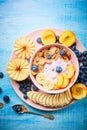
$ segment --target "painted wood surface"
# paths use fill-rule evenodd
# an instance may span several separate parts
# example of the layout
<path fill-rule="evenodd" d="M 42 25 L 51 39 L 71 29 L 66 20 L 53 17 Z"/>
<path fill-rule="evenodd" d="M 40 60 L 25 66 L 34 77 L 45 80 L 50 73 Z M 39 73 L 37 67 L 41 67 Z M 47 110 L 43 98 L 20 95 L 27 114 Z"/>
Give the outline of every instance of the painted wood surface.
<path fill-rule="evenodd" d="M 63 30 L 68 29 L 74 31 L 77 36 L 81 41 L 87 50 L 87 1 L 85 0 L 54 0 L 46 1 L 48 0 L 0 0 L 0 69 L 4 74 L 4 78 L 0 80 L 0 87 L 1 87 L 3 91 L 0 95 L 0 101 L 3 102 L 3 96 L 6 95 L 10 96 L 10 103 L 8 104 L 4 103 L 4 105 L 3 109 L 0 109 L 0 130 L 41 130 L 78 130 L 87 130 L 87 98 L 84 99 L 80 101 L 78 101 L 74 104 L 62 110 L 50 112 L 41 111 L 33 108 L 24 103 L 16 94 L 13 89 L 11 85 L 10 80 L 6 73 L 6 66 L 9 60 L 13 47 L 15 39 L 21 36 L 23 36 L 27 34 L 32 31 L 42 28 L 58 28 Z M 30 114 L 17 115 L 12 109 L 12 105 L 19 103 L 23 104 L 31 110 L 43 113 L 47 113 L 52 114 L 55 116 L 55 120 L 52 121 L 39 116 L 37 116 Z"/>

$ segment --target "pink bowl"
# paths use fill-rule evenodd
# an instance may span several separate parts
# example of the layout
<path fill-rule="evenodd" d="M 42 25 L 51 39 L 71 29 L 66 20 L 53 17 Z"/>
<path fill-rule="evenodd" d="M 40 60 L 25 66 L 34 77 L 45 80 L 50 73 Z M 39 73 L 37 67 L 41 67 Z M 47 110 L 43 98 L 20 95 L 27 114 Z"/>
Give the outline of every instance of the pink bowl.
<path fill-rule="evenodd" d="M 72 50 L 60 44 L 48 44 L 50 45 L 46 45 L 40 48 L 35 52 L 30 61 L 30 68 L 29 66 L 30 77 L 35 85 L 41 90 L 47 93 L 56 94 L 57 93 L 61 93 L 67 90 L 72 87 L 72 86 L 75 82 L 77 79 L 79 72 L 79 65 L 78 60 L 76 56 Z M 39 51 L 41 51 L 46 48 L 53 47 L 54 46 L 64 48 L 68 51 L 70 52 L 71 56 L 70 60 L 74 65 L 76 68 L 75 77 L 73 82 L 69 84 L 66 88 L 55 90 L 48 90 L 46 89 L 36 81 L 35 77 L 32 75 L 31 70 L 32 63 L 36 55 Z"/>

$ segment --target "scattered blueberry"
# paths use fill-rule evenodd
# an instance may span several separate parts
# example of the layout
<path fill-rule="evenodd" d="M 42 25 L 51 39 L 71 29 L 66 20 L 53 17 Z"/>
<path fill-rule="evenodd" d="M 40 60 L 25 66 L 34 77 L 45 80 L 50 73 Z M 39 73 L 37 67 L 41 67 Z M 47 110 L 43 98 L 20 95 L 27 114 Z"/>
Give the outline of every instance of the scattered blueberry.
<path fill-rule="evenodd" d="M 22 111 L 22 107 L 19 105 L 17 105 L 15 109 L 16 112 L 18 112 Z"/>
<path fill-rule="evenodd" d="M 0 88 L 0 95 L 2 92 L 2 88 Z"/>
<path fill-rule="evenodd" d="M 3 78 L 4 76 L 4 75 L 1 71 L 0 73 L 0 78 Z"/>
<path fill-rule="evenodd" d="M 63 50 L 60 50 L 60 55 L 63 56 L 67 53 Z"/>
<path fill-rule="evenodd" d="M 85 61 L 83 61 L 83 65 L 86 66 L 87 66 L 87 62 Z"/>
<path fill-rule="evenodd" d="M 79 50 L 77 49 L 74 51 L 77 57 L 79 56 Z"/>
<path fill-rule="evenodd" d="M 34 91 L 38 91 L 38 88 L 34 85 L 33 84 L 32 88 Z"/>
<path fill-rule="evenodd" d="M 69 48 L 72 49 L 74 52 L 76 49 L 76 43 Z"/>
<path fill-rule="evenodd" d="M 6 103 L 9 103 L 10 99 L 9 96 L 4 96 L 3 99 Z"/>
<path fill-rule="evenodd" d="M 62 72 L 62 68 L 58 66 L 56 68 L 56 72 L 58 73 Z"/>
<path fill-rule="evenodd" d="M 46 56 L 49 60 L 50 58 L 51 60 L 52 56 L 51 54 L 47 54 Z"/>
<path fill-rule="evenodd" d="M 40 37 L 38 39 L 37 37 L 37 42 L 40 43 L 42 43 L 42 41 Z"/>
<path fill-rule="evenodd" d="M 83 56 L 87 56 L 87 51 L 84 51 L 82 54 Z"/>
<path fill-rule="evenodd" d="M 24 97 L 24 99 L 28 99 L 28 96 L 26 94 L 22 97 Z"/>
<path fill-rule="evenodd" d="M 23 94 L 26 94 L 27 92 L 26 88 L 23 88 L 22 90 Z"/>
<path fill-rule="evenodd" d="M 32 65 L 31 69 L 34 71 L 37 71 L 38 70 L 38 66 L 36 65 Z"/>
<path fill-rule="evenodd" d="M 59 36 L 57 34 L 56 38 L 56 42 L 59 42 Z"/>

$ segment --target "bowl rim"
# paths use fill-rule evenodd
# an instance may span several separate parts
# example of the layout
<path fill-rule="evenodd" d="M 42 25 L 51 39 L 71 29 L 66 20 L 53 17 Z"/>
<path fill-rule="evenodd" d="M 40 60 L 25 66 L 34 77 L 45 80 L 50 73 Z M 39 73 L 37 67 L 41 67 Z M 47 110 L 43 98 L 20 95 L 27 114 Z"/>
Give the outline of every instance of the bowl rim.
<path fill-rule="evenodd" d="M 30 60 L 30 64 L 29 69 L 30 77 L 33 83 L 42 91 L 46 93 L 53 94 L 61 93 L 66 91 L 66 90 L 70 89 L 77 79 L 78 78 L 79 70 L 79 63 L 77 58 L 74 52 L 69 48 L 61 44 L 57 44 L 53 43 L 51 44 L 45 45 L 36 50 L 34 54 L 33 55 Z M 62 89 L 54 90 L 50 90 L 46 89 L 41 85 L 38 83 L 34 77 L 31 72 L 31 68 L 33 60 L 37 53 L 44 49 L 44 48 L 48 48 L 53 46 L 65 48 L 68 50 L 69 50 L 69 51 L 72 57 L 72 55 L 73 55 L 75 59 L 75 61 L 77 65 L 74 67 L 76 67 L 75 78 L 73 82 L 71 83 L 66 87 Z"/>

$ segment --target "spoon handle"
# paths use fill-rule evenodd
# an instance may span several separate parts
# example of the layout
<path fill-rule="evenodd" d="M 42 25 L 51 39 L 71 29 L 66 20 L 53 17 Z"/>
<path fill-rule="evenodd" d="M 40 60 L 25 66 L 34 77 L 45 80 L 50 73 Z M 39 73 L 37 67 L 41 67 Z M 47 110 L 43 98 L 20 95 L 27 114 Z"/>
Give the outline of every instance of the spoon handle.
<path fill-rule="evenodd" d="M 35 112 L 28 111 L 27 113 L 29 113 L 42 116 L 51 120 L 55 119 L 54 118 L 54 116 L 50 114 L 42 114 Z"/>

